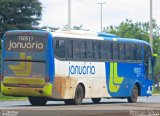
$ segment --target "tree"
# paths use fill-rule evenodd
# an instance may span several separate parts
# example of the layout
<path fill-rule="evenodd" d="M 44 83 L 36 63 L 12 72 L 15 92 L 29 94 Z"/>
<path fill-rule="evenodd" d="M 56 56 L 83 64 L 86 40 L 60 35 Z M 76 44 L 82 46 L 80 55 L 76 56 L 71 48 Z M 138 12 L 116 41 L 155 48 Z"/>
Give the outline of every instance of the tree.
<path fill-rule="evenodd" d="M 134 23 L 133 24 L 132 20 L 126 19 L 126 21 L 121 23 L 120 24 L 120 25 L 116 27 L 117 26 L 110 26 L 106 28 L 105 27 L 105 31 L 109 32 L 110 33 L 115 34 L 122 37 L 131 38 L 135 38 L 147 41 L 149 41 L 149 38 L 148 33 L 147 33 L 144 31 L 143 30 L 141 27 L 142 27 L 141 23 L 138 22 Z"/>
<path fill-rule="evenodd" d="M 42 6 L 41 2 L 38 1 L 40 0 L 0 0 L 0 37 L 1 39 L 5 31 L 9 30 L 18 29 L 34 29 L 34 26 L 36 26 L 40 23 L 37 21 L 41 20 L 41 16 Z"/>

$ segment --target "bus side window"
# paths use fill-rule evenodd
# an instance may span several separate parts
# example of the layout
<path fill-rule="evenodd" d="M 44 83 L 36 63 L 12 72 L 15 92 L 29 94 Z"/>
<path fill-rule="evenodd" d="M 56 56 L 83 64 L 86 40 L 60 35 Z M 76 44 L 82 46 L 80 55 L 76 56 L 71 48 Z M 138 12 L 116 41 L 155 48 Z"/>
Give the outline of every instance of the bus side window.
<path fill-rule="evenodd" d="M 66 58 L 68 59 L 72 59 L 73 57 L 73 41 L 71 40 L 66 40 L 65 44 L 66 50 L 65 48 L 66 52 Z"/>
<path fill-rule="evenodd" d="M 113 55 L 112 48 L 112 43 L 108 42 L 106 42 L 102 41 L 101 43 L 100 41 L 100 59 L 103 60 L 111 60 L 113 58 L 112 53 Z"/>
<path fill-rule="evenodd" d="M 124 43 L 119 43 L 119 56 L 120 60 L 124 60 L 125 58 L 125 48 Z"/>
<path fill-rule="evenodd" d="M 118 60 L 119 58 L 119 51 L 118 47 L 119 49 L 119 44 L 117 43 L 113 43 L 113 51 L 112 49 L 113 53 L 113 58 L 114 60 Z"/>
<path fill-rule="evenodd" d="M 105 60 L 107 59 L 107 51 L 106 42 L 100 42 L 100 59 Z"/>
<path fill-rule="evenodd" d="M 152 79 L 151 76 L 152 70 L 151 72 L 152 69 L 151 56 L 152 58 L 151 54 L 152 56 L 151 51 L 151 50 L 150 46 L 146 45 L 144 45 L 144 62 L 145 68 L 146 76 L 148 79 Z"/>
<path fill-rule="evenodd" d="M 136 45 L 134 44 L 132 44 L 132 51 L 133 53 L 132 60 L 136 61 L 137 60 L 136 51 Z"/>
<path fill-rule="evenodd" d="M 64 42 L 65 44 L 64 40 L 57 40 L 59 39 L 55 40 L 55 55 L 59 57 L 60 58 L 65 58 L 65 46 Z"/>
<path fill-rule="evenodd" d="M 86 41 L 86 55 L 87 59 L 93 59 L 93 42 L 91 41 Z"/>
<path fill-rule="evenodd" d="M 137 44 L 136 47 L 137 59 L 138 61 L 142 61 L 142 45 L 141 44 Z"/>
<path fill-rule="evenodd" d="M 100 48 L 99 41 L 94 41 L 94 58 L 95 60 L 99 60 L 100 56 Z"/>
<path fill-rule="evenodd" d="M 81 58 L 82 60 L 86 59 L 86 42 L 82 40 L 81 42 L 80 40 L 81 53 Z"/>
<path fill-rule="evenodd" d="M 73 58 L 74 60 L 82 58 L 81 57 L 81 51 L 80 40 L 73 40 Z"/>
<path fill-rule="evenodd" d="M 134 60 L 134 55 L 133 48 L 134 50 L 134 45 L 129 43 L 130 44 L 125 44 L 125 59 L 128 60 Z"/>
<path fill-rule="evenodd" d="M 130 44 L 125 44 L 125 58 L 126 60 L 130 60 L 130 55 L 131 49 Z"/>

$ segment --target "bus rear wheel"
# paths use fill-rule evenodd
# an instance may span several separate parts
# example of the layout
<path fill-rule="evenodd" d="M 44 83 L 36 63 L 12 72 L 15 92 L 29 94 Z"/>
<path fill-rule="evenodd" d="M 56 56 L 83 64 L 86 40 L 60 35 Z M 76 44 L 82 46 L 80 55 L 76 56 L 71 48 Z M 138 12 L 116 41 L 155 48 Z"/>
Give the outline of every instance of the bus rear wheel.
<path fill-rule="evenodd" d="M 75 92 L 75 96 L 74 99 L 68 99 L 64 100 L 65 104 L 68 105 L 81 105 L 84 97 L 84 91 L 82 86 L 80 85 L 78 85 Z"/>
<path fill-rule="evenodd" d="M 137 85 L 134 85 L 134 88 L 132 90 L 132 95 L 129 97 L 127 99 L 129 103 L 133 103 L 137 102 L 138 96 L 138 89 Z"/>
<path fill-rule="evenodd" d="M 102 98 L 92 98 L 93 103 L 96 104 L 100 103 L 101 99 Z"/>
<path fill-rule="evenodd" d="M 73 104 L 78 105 L 82 104 L 82 103 L 84 96 L 84 91 L 82 86 L 80 85 L 78 85 L 75 92 L 75 96 L 73 100 Z"/>
<path fill-rule="evenodd" d="M 42 97 L 29 97 L 29 101 L 32 105 L 37 106 L 42 106 L 46 105 L 47 101 L 48 100 Z"/>

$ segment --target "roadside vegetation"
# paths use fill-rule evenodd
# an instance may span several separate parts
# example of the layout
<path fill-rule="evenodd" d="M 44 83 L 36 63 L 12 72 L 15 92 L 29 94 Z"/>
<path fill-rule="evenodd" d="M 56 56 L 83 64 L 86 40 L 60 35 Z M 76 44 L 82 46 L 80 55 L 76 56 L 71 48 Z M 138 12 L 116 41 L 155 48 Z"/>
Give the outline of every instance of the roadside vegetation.
<path fill-rule="evenodd" d="M 3 93 L 0 93 L 0 101 L 6 101 L 19 100 L 27 100 L 27 98 L 25 97 L 17 97 L 5 96 L 1 94 Z"/>
<path fill-rule="evenodd" d="M 160 94 L 160 90 L 158 91 L 155 86 L 155 83 L 153 86 L 153 93 L 151 94 Z M 159 86 L 159 88 L 160 88 L 160 87 Z"/>

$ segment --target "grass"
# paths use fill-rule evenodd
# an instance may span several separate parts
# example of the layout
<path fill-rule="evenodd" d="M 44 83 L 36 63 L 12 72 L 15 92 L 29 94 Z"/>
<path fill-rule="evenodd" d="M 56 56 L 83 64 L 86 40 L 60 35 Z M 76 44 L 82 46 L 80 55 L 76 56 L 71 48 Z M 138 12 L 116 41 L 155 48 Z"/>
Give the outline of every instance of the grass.
<path fill-rule="evenodd" d="M 27 98 L 25 97 L 18 97 L 6 96 L 2 95 L 2 93 L 0 93 L 0 101 L 6 101 L 19 100 L 27 100 Z"/>
<path fill-rule="evenodd" d="M 155 85 L 153 85 L 153 93 L 151 94 L 160 94 L 160 89 L 159 87 L 159 92 L 157 89 L 156 91 Z"/>

